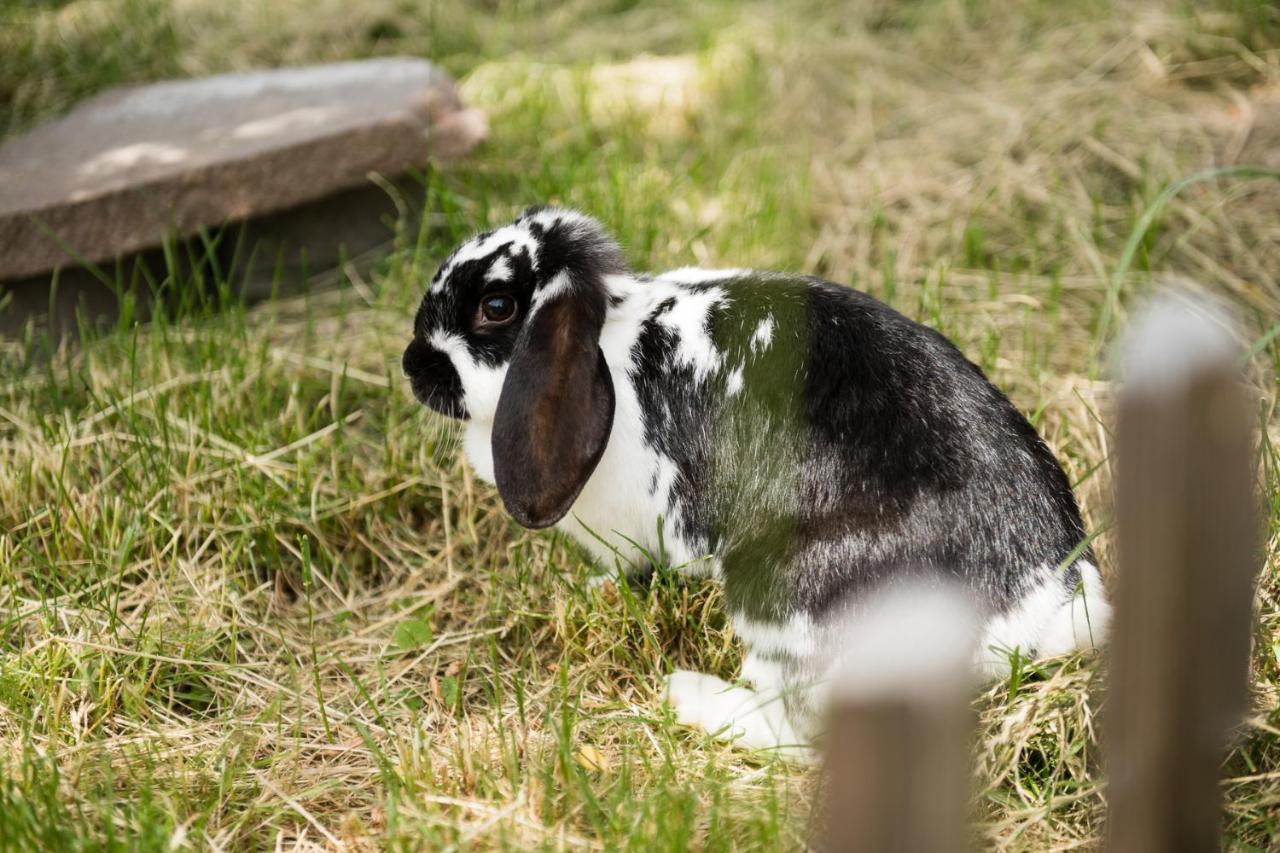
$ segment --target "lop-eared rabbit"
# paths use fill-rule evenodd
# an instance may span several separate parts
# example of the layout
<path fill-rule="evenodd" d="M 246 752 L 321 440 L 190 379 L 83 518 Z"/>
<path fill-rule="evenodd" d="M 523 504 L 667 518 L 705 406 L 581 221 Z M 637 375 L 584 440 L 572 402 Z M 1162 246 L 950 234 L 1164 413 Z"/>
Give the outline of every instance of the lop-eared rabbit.
<path fill-rule="evenodd" d="M 808 276 L 740 269 L 681 269 L 653 276 L 630 272 L 617 245 L 595 220 L 569 209 L 530 208 L 510 225 L 478 235 L 455 250 L 436 272 L 418 311 L 402 364 L 418 401 L 465 424 L 464 448 L 478 475 L 496 484 L 507 511 L 527 529 L 560 525 L 608 568 L 660 553 L 684 572 L 720 579 L 732 626 L 747 650 L 738 685 L 707 674 L 678 670 L 667 678 L 666 693 L 678 720 L 757 748 L 801 748 L 815 736 L 827 675 L 840 657 L 843 628 L 880 587 L 933 580 L 963 588 L 981 615 L 982 637 L 975 668 L 998 673 L 1014 649 L 1024 656 L 1048 656 L 1095 644 L 1105 632 L 1110 612 L 1069 482 L 1045 442 L 1006 397 L 948 339 L 858 291 Z"/>

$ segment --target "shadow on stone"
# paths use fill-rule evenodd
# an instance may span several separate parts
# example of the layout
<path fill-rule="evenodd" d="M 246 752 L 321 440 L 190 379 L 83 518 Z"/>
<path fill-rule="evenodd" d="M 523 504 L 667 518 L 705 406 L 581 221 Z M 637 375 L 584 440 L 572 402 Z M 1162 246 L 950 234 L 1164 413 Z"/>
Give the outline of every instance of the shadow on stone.
<path fill-rule="evenodd" d="M 131 253 L 115 261 L 85 266 L 69 266 L 53 272 L 0 283 L 0 336 L 17 339 L 32 322 L 38 331 L 58 340 L 78 332 L 82 322 L 101 330 L 118 323 L 122 310 L 130 311 L 131 319 L 149 320 L 160 298 L 170 310 L 181 311 L 183 305 L 212 305 L 225 296 L 217 290 L 229 285 L 231 298 L 253 303 L 273 296 L 295 294 L 341 275 L 346 263 L 363 273 L 394 240 L 399 216 L 408 213 L 400 228 L 415 231 L 421 212 L 422 185 L 408 177 L 391 183 L 408 210 L 400 209 L 385 187 L 369 184 L 283 211 L 224 226 L 193 237 L 171 241 L 169 247 Z"/>

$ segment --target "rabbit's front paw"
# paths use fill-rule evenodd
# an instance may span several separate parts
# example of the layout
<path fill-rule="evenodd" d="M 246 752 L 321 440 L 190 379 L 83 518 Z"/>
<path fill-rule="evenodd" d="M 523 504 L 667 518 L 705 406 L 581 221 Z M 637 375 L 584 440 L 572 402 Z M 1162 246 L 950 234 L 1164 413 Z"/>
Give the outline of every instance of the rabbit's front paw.
<path fill-rule="evenodd" d="M 683 725 L 703 729 L 713 734 L 733 720 L 728 703 L 737 704 L 743 697 L 734 697 L 735 692 L 746 692 L 741 688 L 736 688 L 716 676 L 685 670 L 676 670 L 666 677 L 664 687 L 664 697 L 674 712 L 677 722 Z"/>
<path fill-rule="evenodd" d="M 742 746 L 753 749 L 767 749 L 796 760 L 812 760 L 812 751 L 796 733 L 791 725 L 781 696 L 775 691 L 758 691 L 730 684 L 716 676 L 685 670 L 677 670 L 666 677 L 664 694 L 679 724 L 702 729 L 716 738 L 733 741 Z"/>

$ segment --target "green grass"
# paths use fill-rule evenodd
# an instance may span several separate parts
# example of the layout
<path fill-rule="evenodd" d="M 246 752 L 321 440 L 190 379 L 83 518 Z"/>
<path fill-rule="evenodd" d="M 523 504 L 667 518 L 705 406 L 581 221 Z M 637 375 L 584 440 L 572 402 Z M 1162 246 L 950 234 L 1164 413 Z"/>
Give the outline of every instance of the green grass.
<path fill-rule="evenodd" d="M 804 843 L 815 780 L 806 770 L 727 747 L 674 725 L 657 696 L 661 675 L 673 665 L 732 675 L 740 657 L 712 587 L 661 573 L 648 585 L 589 592 L 583 555 L 562 538 L 519 530 L 459 458 L 456 430 L 414 404 L 397 366 L 417 301 L 436 263 L 456 240 L 540 200 L 576 205 L 604 220 L 639 270 L 691 264 L 793 268 L 856 284 L 953 337 L 1034 420 L 1076 483 L 1106 571 L 1111 571 L 1109 339 L 1162 277 L 1187 277 L 1234 300 L 1253 339 L 1267 535 L 1252 671 L 1255 709 L 1224 766 L 1228 839 L 1240 850 L 1280 844 L 1280 447 L 1276 393 L 1280 188 L 1269 178 L 1222 177 L 1186 187 L 1147 225 L 1142 216 L 1170 184 L 1201 169 L 1261 160 L 1279 118 L 1259 105 L 1243 138 L 1239 99 L 1263 106 L 1280 85 L 1274 18 L 1264 3 L 1152 4 L 1125 12 L 1103 3 L 867 2 L 841 12 L 755 4 L 656 5 L 620 2 L 400 2 L 275 4 L 82 0 L 51 7 L 8 3 L 0 33 L 0 131 L 16 131 L 109 84 L 262 65 L 394 53 L 433 56 L 463 81 L 464 98 L 490 113 L 492 140 L 465 163 L 421 175 L 422 228 L 408 220 L 359 283 L 246 308 L 232 296 L 235 271 L 154 282 L 180 296 L 143 327 L 127 320 L 61 345 L 34 333 L 0 347 L 0 845 L 11 849 L 323 846 L 422 848 L 794 848 Z M 1096 717 L 1105 672 L 1088 656 L 1028 665 L 979 697 L 975 776 L 981 837 L 994 848 L 1031 849 L 1096 844 L 1105 814 Z M 650 54 L 662 56 L 670 88 L 655 96 Z"/>

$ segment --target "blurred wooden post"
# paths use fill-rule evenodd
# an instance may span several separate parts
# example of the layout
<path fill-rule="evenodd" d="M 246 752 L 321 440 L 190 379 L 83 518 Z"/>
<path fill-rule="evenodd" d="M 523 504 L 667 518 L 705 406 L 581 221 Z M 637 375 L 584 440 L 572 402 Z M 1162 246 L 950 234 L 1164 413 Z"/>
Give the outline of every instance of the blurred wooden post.
<path fill-rule="evenodd" d="M 865 851 L 869 853 L 959 853 L 969 848 L 967 819 L 969 724 L 967 703 L 962 697 L 957 705 L 927 707 L 906 701 L 839 704 L 833 712 L 829 729 L 826 808 L 823 816 L 827 851 Z"/>
<path fill-rule="evenodd" d="M 853 662 L 835 679 L 826 748 L 826 801 L 818 817 L 818 847 L 830 851 L 866 851 L 870 853 L 956 853 L 968 849 L 969 735 L 973 726 L 968 675 L 972 660 L 974 633 L 968 602 L 945 596 L 942 615 L 927 599 L 937 591 L 902 593 L 900 604 L 879 602 L 868 608 L 866 618 L 880 618 L 891 630 L 873 630 L 843 644 Z"/>
<path fill-rule="evenodd" d="M 1107 751 L 1109 784 L 1108 848 L 1115 852 L 1218 851 L 1221 818 L 1220 769 L 1231 730 L 1246 707 L 1252 590 L 1260 554 L 1253 485 L 1251 414 L 1237 365 L 1239 352 L 1222 317 L 1184 297 L 1166 296 L 1137 321 L 1129 340 L 1117 427 L 1119 583 L 1114 623 Z"/>

